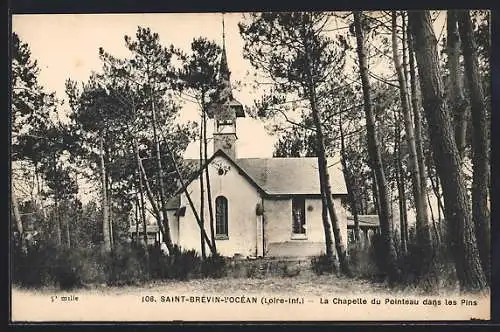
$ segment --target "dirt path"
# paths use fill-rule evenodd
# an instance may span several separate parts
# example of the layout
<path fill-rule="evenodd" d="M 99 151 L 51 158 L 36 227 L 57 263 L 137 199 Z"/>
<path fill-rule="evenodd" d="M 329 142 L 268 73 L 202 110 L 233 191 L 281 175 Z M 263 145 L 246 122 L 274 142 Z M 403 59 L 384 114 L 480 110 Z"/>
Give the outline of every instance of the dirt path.
<path fill-rule="evenodd" d="M 162 281 L 155 281 L 142 285 L 121 287 L 117 286 L 95 285 L 82 289 L 71 291 L 71 293 L 99 293 L 107 295 L 136 294 L 141 294 L 149 292 L 162 293 L 191 293 L 196 294 L 205 293 L 231 295 L 236 293 L 253 294 L 298 295 L 296 294 L 315 296 L 337 295 L 389 294 L 393 295 L 413 293 L 417 295 L 415 290 L 408 291 L 407 289 L 397 290 L 391 290 L 381 283 L 377 283 L 362 279 L 325 275 L 318 276 L 311 272 L 292 277 L 239 278 L 203 279 L 195 279 L 187 281 L 168 280 Z M 46 288 L 35 290 L 23 290 L 15 288 L 14 291 L 24 293 L 48 294 L 67 293 L 53 288 Z"/>

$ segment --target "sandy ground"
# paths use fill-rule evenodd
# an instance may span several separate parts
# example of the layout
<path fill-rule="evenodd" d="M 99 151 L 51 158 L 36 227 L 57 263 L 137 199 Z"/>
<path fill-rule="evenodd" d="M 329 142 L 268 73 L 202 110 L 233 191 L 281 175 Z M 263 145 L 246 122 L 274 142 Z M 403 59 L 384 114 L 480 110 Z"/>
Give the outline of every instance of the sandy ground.
<path fill-rule="evenodd" d="M 205 293 L 209 290 L 214 293 L 232 294 L 238 292 L 253 294 L 263 293 L 284 295 L 298 294 L 308 294 L 316 296 L 320 296 L 326 294 L 362 294 L 378 292 L 390 293 L 384 285 L 370 282 L 365 280 L 344 278 L 328 275 L 316 276 L 311 273 L 292 277 L 241 278 L 203 279 L 195 279 L 187 281 L 177 281 L 173 280 L 159 281 L 155 281 L 139 286 L 111 287 L 104 285 L 93 285 L 81 290 L 76 290 L 76 292 L 88 293 L 100 293 L 108 295 L 116 295 L 147 292 L 151 291 L 158 292 L 176 292 Z M 15 292 L 31 293 L 38 294 L 47 294 L 68 293 L 52 288 L 46 288 L 34 290 L 27 290 L 14 288 Z"/>

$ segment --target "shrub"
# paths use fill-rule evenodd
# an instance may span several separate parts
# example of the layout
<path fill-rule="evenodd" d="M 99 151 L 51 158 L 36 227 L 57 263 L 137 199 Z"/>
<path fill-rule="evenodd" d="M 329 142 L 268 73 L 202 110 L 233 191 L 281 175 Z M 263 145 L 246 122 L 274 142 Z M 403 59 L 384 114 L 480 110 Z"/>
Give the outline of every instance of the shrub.
<path fill-rule="evenodd" d="M 81 250 L 76 249 L 60 248 L 57 253 L 55 264 L 51 266 L 54 279 L 61 289 L 66 290 L 77 288 L 82 286 L 83 282 L 82 278 L 84 254 Z"/>
<path fill-rule="evenodd" d="M 103 260 L 104 262 L 108 261 L 107 268 L 107 281 L 108 285 L 127 285 L 136 284 L 147 279 L 148 274 L 145 265 L 146 261 L 143 250 L 139 248 L 133 248 L 127 245 L 117 245 L 113 250 L 111 254 L 108 258 Z"/>
<path fill-rule="evenodd" d="M 154 246 L 148 247 L 149 267 L 150 277 L 153 279 L 166 279 L 167 277 L 168 264 L 168 260 L 166 256 L 162 252 L 160 246 Z"/>
<path fill-rule="evenodd" d="M 13 246 L 12 255 L 12 279 L 15 284 L 24 287 L 38 287 L 51 285 L 55 283 L 52 268 L 55 264 L 57 252 L 55 247 L 43 245 L 43 243 L 32 246 L 29 246 L 27 252 L 23 252 L 19 246 Z"/>
<path fill-rule="evenodd" d="M 182 280 L 188 280 L 195 276 L 199 275 L 201 267 L 201 259 L 196 251 L 192 249 L 190 250 L 183 250 L 179 247 L 175 247 L 178 248 L 173 253 L 168 256 L 169 260 L 168 269 L 168 277 L 175 279 Z"/>
<path fill-rule="evenodd" d="M 246 277 L 249 278 L 253 278 L 260 277 L 261 275 L 261 270 L 259 266 L 255 264 L 247 264 L 246 267 Z"/>
<path fill-rule="evenodd" d="M 369 249 L 369 256 L 374 263 L 378 271 L 386 271 L 386 263 L 387 265 L 386 258 L 386 251 L 383 238 L 380 233 L 375 233 L 371 239 L 371 245 Z"/>
<path fill-rule="evenodd" d="M 294 277 L 301 273 L 301 269 L 299 265 L 299 264 L 292 262 L 288 262 L 284 261 L 281 268 L 281 276 L 284 277 Z"/>
<path fill-rule="evenodd" d="M 211 255 L 206 258 L 202 263 L 202 272 L 203 276 L 208 277 L 215 278 L 219 278 L 223 277 L 227 275 L 227 266 L 225 258 L 218 253 L 214 254 L 216 255 Z"/>
<path fill-rule="evenodd" d="M 374 249 L 373 246 L 365 246 L 360 242 L 349 243 L 348 249 L 349 255 L 349 262 L 351 270 L 355 275 L 360 277 L 373 279 L 374 278 L 378 279 L 381 274 L 378 266 L 374 258 L 375 254 L 373 252 Z"/>
<path fill-rule="evenodd" d="M 100 252 L 100 248 L 96 247 L 87 247 L 89 248 L 79 249 L 83 251 L 82 270 L 82 280 L 84 284 L 102 284 L 106 283 L 108 278 L 107 271 L 107 261 L 105 261 L 105 256 Z"/>
<path fill-rule="evenodd" d="M 446 245 L 442 244 L 438 246 L 434 244 L 435 248 L 431 249 L 422 247 L 414 238 L 407 243 L 407 250 L 406 254 L 401 254 L 397 261 L 401 272 L 401 285 L 415 287 L 426 292 L 433 291 L 435 287 L 455 288 L 457 283 L 456 273 L 451 254 Z M 421 271 L 425 271 L 429 274 L 423 276 Z M 434 269 L 431 268 L 434 263 Z"/>
<path fill-rule="evenodd" d="M 329 257 L 325 254 L 321 254 L 320 256 L 313 257 L 311 260 L 311 267 L 314 272 L 318 275 L 321 275 L 325 273 L 332 273 L 336 272 L 336 269 L 334 259 Z"/>
<path fill-rule="evenodd" d="M 159 279 L 167 279 L 188 280 L 194 277 L 198 277 L 201 272 L 201 259 L 195 250 L 183 250 L 180 246 L 174 245 L 172 252 L 167 255 L 164 255 L 159 247 L 153 247 L 149 249 L 149 263 L 152 278 Z"/>
<path fill-rule="evenodd" d="M 106 276 L 103 267 L 105 265 L 95 249 L 87 248 L 63 248 L 52 245 L 49 243 L 39 242 L 28 247 L 28 251 L 24 253 L 19 250 L 13 250 L 12 278 L 15 284 L 25 287 L 57 286 L 65 290 L 80 287 L 86 283 L 106 280 Z"/>

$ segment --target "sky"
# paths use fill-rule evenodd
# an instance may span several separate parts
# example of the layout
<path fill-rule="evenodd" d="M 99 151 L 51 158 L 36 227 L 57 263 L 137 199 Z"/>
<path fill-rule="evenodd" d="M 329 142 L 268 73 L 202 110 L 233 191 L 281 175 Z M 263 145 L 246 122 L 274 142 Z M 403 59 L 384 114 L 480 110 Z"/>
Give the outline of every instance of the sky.
<path fill-rule="evenodd" d="M 128 57 L 131 53 L 125 48 L 124 36 L 128 35 L 134 37 L 138 26 L 147 27 L 159 34 L 161 43 L 166 46 L 170 44 L 189 52 L 191 40 L 201 36 L 222 45 L 222 13 L 205 13 L 157 14 L 80 14 L 14 15 L 12 21 L 12 30 L 18 34 L 22 41 L 28 43 L 34 59 L 38 61 L 40 70 L 39 81 L 49 91 L 55 91 L 59 98 L 66 98 L 65 89 L 65 81 L 69 78 L 78 82 L 87 81 L 92 71 L 99 71 L 102 66 L 97 51 L 102 46 L 108 53 L 118 57 Z M 240 157 L 271 157 L 275 138 L 267 134 L 262 121 L 248 117 L 238 120 L 238 153 Z M 250 63 L 242 57 L 243 41 L 240 36 L 237 24 L 243 18 L 241 13 L 224 13 L 226 49 L 233 87 L 237 81 L 243 82 L 248 80 L 247 74 L 251 68 Z M 253 105 L 254 96 L 248 87 L 241 87 L 241 91 L 233 90 L 234 97 L 247 106 Z M 199 120 L 196 106 L 192 104 L 185 104 L 181 121 Z M 196 158 L 198 152 L 197 143 L 191 143 L 185 154 L 185 158 Z"/>

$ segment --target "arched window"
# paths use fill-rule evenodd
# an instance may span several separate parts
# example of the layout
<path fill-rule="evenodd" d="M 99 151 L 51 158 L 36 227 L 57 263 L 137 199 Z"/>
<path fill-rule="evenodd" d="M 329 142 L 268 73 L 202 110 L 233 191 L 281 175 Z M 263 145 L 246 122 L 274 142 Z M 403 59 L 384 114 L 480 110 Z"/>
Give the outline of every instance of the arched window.
<path fill-rule="evenodd" d="M 218 196 L 215 201 L 216 209 L 216 235 L 220 238 L 227 238 L 228 234 L 228 203 L 227 199 L 223 196 Z"/>

